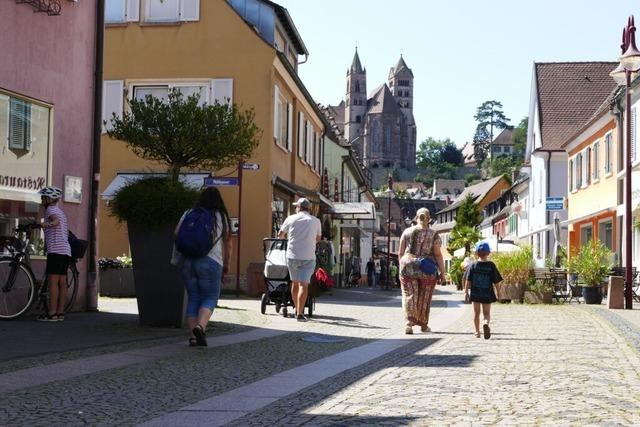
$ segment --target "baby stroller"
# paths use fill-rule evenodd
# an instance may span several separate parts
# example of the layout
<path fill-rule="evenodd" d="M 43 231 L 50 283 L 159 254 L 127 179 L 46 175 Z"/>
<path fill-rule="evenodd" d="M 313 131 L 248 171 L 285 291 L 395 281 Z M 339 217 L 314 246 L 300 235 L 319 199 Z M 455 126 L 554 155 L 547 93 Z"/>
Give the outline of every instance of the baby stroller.
<path fill-rule="evenodd" d="M 265 257 L 264 280 L 265 278 L 265 293 L 262 294 L 261 301 L 261 313 L 265 314 L 267 305 L 274 304 L 277 314 L 282 308 L 282 316 L 288 317 L 288 307 L 294 307 L 294 303 L 291 295 L 291 284 L 286 259 L 287 240 L 270 238 L 263 239 L 263 246 Z M 309 295 L 305 306 L 308 310 L 308 316 L 312 317 L 313 310 L 315 302 L 315 298 Z"/>

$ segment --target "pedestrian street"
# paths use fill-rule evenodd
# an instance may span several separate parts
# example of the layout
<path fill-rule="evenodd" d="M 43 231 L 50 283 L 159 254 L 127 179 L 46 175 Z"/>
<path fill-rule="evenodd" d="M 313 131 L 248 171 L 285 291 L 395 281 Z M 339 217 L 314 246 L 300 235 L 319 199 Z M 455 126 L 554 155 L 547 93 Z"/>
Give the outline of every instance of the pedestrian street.
<path fill-rule="evenodd" d="M 357 288 L 336 290 L 317 299 L 314 315 L 306 324 L 280 316 L 271 305 L 264 316 L 259 312 L 259 300 L 224 297 L 213 315 L 208 348 L 187 348 L 186 334 L 178 330 L 154 330 L 135 326 L 135 300 L 103 299 L 104 317 L 121 313 L 118 322 L 93 328 L 96 334 L 120 327 L 128 339 L 119 343 L 115 334 L 110 341 L 81 346 L 89 333 L 78 327 L 68 341 L 79 340 L 67 350 L 58 348 L 54 358 L 42 347 L 38 353 L 25 350 L 0 361 L 0 424 L 13 426 L 62 425 L 143 425 L 147 426 L 208 425 L 264 426 L 291 425 L 328 426 L 361 425 L 640 425 L 640 317 L 636 311 L 619 312 L 577 304 L 549 305 L 494 304 L 491 339 L 474 338 L 470 307 L 462 303 L 462 295 L 450 286 L 438 287 L 431 311 L 431 333 L 405 336 L 399 292 Z M 65 323 L 45 325 L 68 329 L 94 318 L 84 314 L 69 315 Z M 29 328 L 29 321 L 0 323 L 5 338 L 11 328 Z M 2 346 L 20 347 L 19 341 L 7 342 L 0 338 Z M 43 328 L 30 334 L 47 333 Z"/>

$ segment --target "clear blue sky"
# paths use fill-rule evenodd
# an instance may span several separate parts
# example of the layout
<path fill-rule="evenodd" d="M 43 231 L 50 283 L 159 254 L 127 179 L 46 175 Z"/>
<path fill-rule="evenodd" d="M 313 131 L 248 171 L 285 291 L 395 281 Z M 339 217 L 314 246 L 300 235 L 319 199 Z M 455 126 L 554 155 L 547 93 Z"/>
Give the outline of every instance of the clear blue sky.
<path fill-rule="evenodd" d="M 418 128 L 418 142 L 429 136 L 437 138 L 449 137 L 460 146 L 472 138 L 475 128 L 474 115 L 477 108 L 483 101 L 494 99 L 502 102 L 505 113 L 514 126 L 528 114 L 532 67 L 533 62 L 584 61 L 615 61 L 618 57 L 622 29 L 629 15 L 637 13 L 640 27 L 640 2 L 629 0 L 469 0 L 447 1 L 425 0 L 274 0 L 288 9 L 310 53 L 309 62 L 300 66 L 299 72 L 305 84 L 317 102 L 336 104 L 343 99 L 346 85 L 345 74 L 352 60 L 356 43 L 363 66 L 367 69 L 367 91 L 387 81 L 388 69 L 397 62 L 401 52 L 415 76 L 414 113 Z"/>

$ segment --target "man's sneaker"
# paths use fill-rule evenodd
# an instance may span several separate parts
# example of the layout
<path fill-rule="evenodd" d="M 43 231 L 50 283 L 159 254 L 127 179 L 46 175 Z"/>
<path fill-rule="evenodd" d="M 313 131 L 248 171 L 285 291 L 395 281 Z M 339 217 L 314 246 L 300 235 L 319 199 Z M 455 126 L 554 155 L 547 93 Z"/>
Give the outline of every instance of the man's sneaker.
<path fill-rule="evenodd" d="M 307 320 L 307 318 L 303 315 L 297 315 L 297 321 L 300 322 L 306 322 Z"/>
<path fill-rule="evenodd" d="M 488 324 L 484 324 L 483 327 L 484 337 L 485 339 L 489 339 L 491 337 L 491 333 L 490 328 Z"/>

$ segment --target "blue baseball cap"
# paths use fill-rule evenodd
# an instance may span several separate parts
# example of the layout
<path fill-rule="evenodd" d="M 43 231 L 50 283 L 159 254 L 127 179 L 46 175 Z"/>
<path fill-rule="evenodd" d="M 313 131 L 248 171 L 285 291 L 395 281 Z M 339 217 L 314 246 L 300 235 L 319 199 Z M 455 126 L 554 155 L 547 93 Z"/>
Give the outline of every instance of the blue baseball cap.
<path fill-rule="evenodd" d="M 485 252 L 490 253 L 491 251 L 490 246 L 488 242 L 479 242 L 476 246 L 476 252 Z"/>

